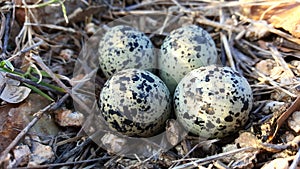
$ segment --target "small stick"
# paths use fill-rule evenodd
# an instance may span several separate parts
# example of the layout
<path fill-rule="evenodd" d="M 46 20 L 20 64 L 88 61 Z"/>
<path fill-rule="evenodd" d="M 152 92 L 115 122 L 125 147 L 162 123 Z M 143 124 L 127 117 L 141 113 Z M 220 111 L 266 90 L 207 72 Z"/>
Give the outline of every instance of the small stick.
<path fill-rule="evenodd" d="M 127 15 L 131 14 L 138 15 L 152 15 L 150 14 L 157 15 L 166 15 L 167 13 L 166 11 L 156 10 L 151 11 L 153 10 L 144 11 L 146 10 L 135 10 L 133 11 L 122 11 L 112 12 L 113 15 Z"/>
<path fill-rule="evenodd" d="M 232 56 L 229 43 L 226 36 L 221 32 L 220 34 L 221 36 L 222 43 L 224 47 L 229 63 L 230 67 L 234 70 L 236 70 L 235 64 Z"/>
<path fill-rule="evenodd" d="M 290 169 L 295 169 L 299 168 L 297 167 L 300 161 L 300 148 L 299 148 L 297 153 L 296 156 L 295 156 L 293 161 L 289 168 Z"/>
<path fill-rule="evenodd" d="M 283 113 L 281 115 L 277 120 L 276 123 L 276 127 L 274 131 L 271 136 L 269 136 L 268 142 L 271 142 L 281 126 L 292 113 L 298 110 L 300 110 L 300 105 L 299 107 L 300 99 L 300 95 L 299 95 L 289 108 Z"/>
<path fill-rule="evenodd" d="M 54 167 L 67 166 L 71 165 L 82 164 L 92 162 L 97 162 L 97 161 L 99 162 L 107 160 L 111 158 L 111 157 L 105 155 L 104 157 L 100 157 L 98 158 L 85 160 L 79 161 L 70 162 L 60 163 L 49 164 L 39 165 L 27 167 L 21 167 L 17 169 L 32 169 L 49 168 Z"/>
<path fill-rule="evenodd" d="M 12 61 L 14 58 L 19 56 L 24 53 L 28 52 L 33 49 L 43 44 L 45 42 L 41 39 L 39 39 L 39 41 L 31 46 L 25 48 L 17 52 L 16 54 L 12 55 L 13 56 L 7 59 L 8 61 Z"/>
<path fill-rule="evenodd" d="M 246 148 L 242 148 L 234 150 L 227 152 L 222 153 L 214 155 L 204 158 L 203 158 L 190 162 L 187 163 L 173 168 L 174 169 L 183 169 L 183 168 L 185 169 L 194 168 L 197 164 L 205 162 L 219 159 L 224 158 L 224 156 L 227 156 L 242 152 L 247 151 L 259 150 L 257 148 L 251 147 L 244 147 Z"/>
<path fill-rule="evenodd" d="M 151 0 L 153 1 L 143 1 L 140 3 L 126 7 L 123 9 L 126 11 L 131 11 L 136 9 L 142 7 L 149 5 L 151 5 L 155 3 L 161 1 L 159 0 L 153 0 L 155 1 Z"/>
<path fill-rule="evenodd" d="M 225 30 L 229 32 L 233 32 L 231 31 L 235 32 L 239 33 L 239 32 L 243 31 L 243 30 L 236 27 L 234 27 L 229 25 L 223 24 L 219 24 L 221 23 L 216 22 L 206 19 L 197 18 L 196 21 L 197 23 L 207 25 L 220 29 Z"/>
<path fill-rule="evenodd" d="M 11 11 L 9 9 L 6 15 L 5 29 L 4 40 L 2 49 L 2 53 L 5 54 L 7 52 L 8 40 L 9 40 L 10 28 L 11 15 Z"/>

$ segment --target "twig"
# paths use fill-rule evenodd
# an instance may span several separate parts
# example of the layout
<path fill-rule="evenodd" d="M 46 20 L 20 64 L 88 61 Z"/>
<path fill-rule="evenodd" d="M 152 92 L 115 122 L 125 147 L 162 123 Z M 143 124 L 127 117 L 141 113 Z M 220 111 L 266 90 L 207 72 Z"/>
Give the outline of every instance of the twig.
<path fill-rule="evenodd" d="M 72 162 L 58 163 L 50 164 L 40 165 L 28 167 L 20 167 L 15 169 L 35 169 L 46 168 L 55 167 L 66 166 L 80 164 L 92 162 L 99 162 L 107 160 L 111 158 L 110 156 L 106 156 L 106 155 L 103 157 L 92 159 L 85 160 Z"/>
<path fill-rule="evenodd" d="M 296 156 L 295 156 L 293 161 L 289 168 L 290 169 L 295 169 L 299 168 L 297 167 L 300 161 L 300 148 L 299 148 L 297 153 Z"/>
<path fill-rule="evenodd" d="M 6 26 L 5 30 L 4 39 L 3 47 L 2 50 L 3 48 L 3 53 L 6 53 L 7 51 L 8 39 L 9 41 L 10 28 L 11 12 L 10 10 L 9 10 L 6 15 L 6 19 L 5 28 Z"/>
<path fill-rule="evenodd" d="M 156 10 L 136 10 L 132 11 L 122 11 L 112 12 L 113 15 L 126 15 L 130 14 L 137 15 L 152 15 L 150 14 L 155 15 L 166 15 L 167 13 L 166 11 Z"/>
<path fill-rule="evenodd" d="M 175 169 L 183 169 L 183 168 L 185 169 L 194 168 L 197 164 L 205 162 L 219 159 L 224 158 L 224 156 L 227 156 L 235 154 L 241 152 L 257 150 L 257 148 L 251 147 L 244 147 L 246 148 L 242 148 L 234 150 L 227 152 L 222 153 L 214 155 L 204 158 L 193 161 L 179 166 L 172 168 Z"/>
<path fill-rule="evenodd" d="M 221 36 L 222 43 L 224 47 L 229 63 L 230 67 L 234 70 L 236 70 L 235 64 L 232 56 L 229 43 L 226 36 L 221 32 L 220 34 Z"/>
<path fill-rule="evenodd" d="M 49 29 L 53 29 L 63 31 L 65 32 L 76 33 L 76 32 L 77 31 L 72 28 L 65 27 L 56 25 L 49 24 L 45 24 L 31 23 L 25 23 L 24 26 L 34 26 L 41 27 L 45 27 Z"/>
<path fill-rule="evenodd" d="M 7 60 L 11 61 L 16 57 L 20 56 L 20 55 L 29 51 L 43 44 L 45 42 L 41 39 L 38 39 L 40 40 L 36 43 L 32 45 L 21 50 L 16 53 L 17 54 L 11 55 L 13 56 L 7 59 Z"/>
<path fill-rule="evenodd" d="M 182 10 L 181 12 L 188 13 L 192 12 L 191 11 L 191 10 L 186 8 L 180 4 L 177 0 L 171 0 L 176 6 Z"/>
<path fill-rule="evenodd" d="M 154 0 L 150 1 L 143 1 L 140 3 L 126 7 L 123 9 L 126 11 L 131 11 L 136 9 L 142 7 L 149 5 L 151 5 L 155 3 L 161 1 L 159 0 Z"/>
<path fill-rule="evenodd" d="M 9 40 L 10 30 L 11 13 L 11 9 L 8 9 L 6 14 L 5 17 L 5 27 L 4 36 L 1 56 L 3 60 L 4 59 L 6 58 L 4 57 L 7 52 L 8 40 Z"/>
<path fill-rule="evenodd" d="M 225 30 L 229 32 L 239 32 L 243 31 L 243 30 L 233 26 L 224 24 L 221 24 L 217 22 L 212 21 L 207 19 L 197 18 L 196 21 L 197 23 L 207 25 L 220 29 Z"/>

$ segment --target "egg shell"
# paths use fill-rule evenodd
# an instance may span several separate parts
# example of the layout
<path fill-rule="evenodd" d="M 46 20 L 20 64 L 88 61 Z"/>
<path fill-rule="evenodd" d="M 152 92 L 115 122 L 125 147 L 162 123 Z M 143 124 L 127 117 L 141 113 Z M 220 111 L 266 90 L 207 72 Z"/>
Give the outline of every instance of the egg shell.
<path fill-rule="evenodd" d="M 127 69 L 115 73 L 105 84 L 100 94 L 99 105 L 101 113 L 108 125 L 112 130 L 128 136 L 141 137 L 149 137 L 161 132 L 164 128 L 165 122 L 170 115 L 172 98 L 168 89 L 164 82 L 155 75 L 148 71 L 136 69 Z"/>
<path fill-rule="evenodd" d="M 215 44 L 209 33 L 200 27 L 195 25 L 189 25 L 177 29 L 170 32 L 170 35 L 166 37 L 161 47 L 160 54 L 158 58 L 158 67 L 160 71 L 159 77 L 165 82 L 169 89 L 172 94 L 176 87 L 179 82 L 186 74 L 195 69 L 200 67 L 218 63 L 217 62 L 217 53 Z"/>
<path fill-rule="evenodd" d="M 182 79 L 175 90 L 174 97 L 174 107 L 177 118 L 182 125 L 190 132 L 196 135 L 207 138 L 220 138 L 236 132 L 245 125 L 249 117 L 249 113 L 253 104 L 253 100 L 252 91 L 250 86 L 246 79 L 237 72 L 228 67 L 220 67 L 213 65 L 204 67 L 193 70 Z"/>
<path fill-rule="evenodd" d="M 99 51 L 99 57 L 100 67 L 106 77 L 108 78 L 114 74 L 114 73 L 124 69 L 134 68 L 143 69 L 151 71 L 157 68 L 157 60 L 152 42 L 150 40 L 145 34 L 139 31 L 132 27 L 123 25 L 113 27 L 107 31 L 101 40 L 99 44 L 98 53 Z"/>

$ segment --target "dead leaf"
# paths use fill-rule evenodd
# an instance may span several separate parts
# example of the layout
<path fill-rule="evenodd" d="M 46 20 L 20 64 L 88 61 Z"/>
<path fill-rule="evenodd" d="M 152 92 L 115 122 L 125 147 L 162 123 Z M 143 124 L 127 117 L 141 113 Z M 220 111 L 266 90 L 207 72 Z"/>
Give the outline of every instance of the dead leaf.
<path fill-rule="evenodd" d="M 30 94 L 28 98 L 21 104 L 15 105 L 10 104 L 0 107 L 0 153 L 12 142 L 19 132 L 21 130 L 35 117 L 32 115 L 42 109 L 50 103 L 50 101 L 43 97 L 37 94 Z M 35 132 L 44 135 L 56 135 L 59 130 L 58 129 L 53 119 L 46 115 L 45 115 L 37 122 L 31 130 L 31 132 Z"/>
<path fill-rule="evenodd" d="M 268 5 L 252 5 L 250 4 L 242 5 L 242 10 L 244 14 L 245 15 L 250 18 L 254 20 L 265 20 L 276 28 L 282 28 L 287 31 L 291 33 L 294 36 L 299 38 L 300 36 L 300 3 L 295 1 L 288 2 L 284 3 L 280 2 L 275 2 L 278 0 L 269 0 L 266 2 L 273 2 L 272 4 Z M 242 2 L 255 2 L 255 0 L 239 0 Z"/>
<path fill-rule="evenodd" d="M 0 96 L 1 99 L 9 103 L 19 103 L 26 99 L 32 90 L 27 87 L 23 86 L 14 86 L 7 84 L 2 92 Z"/>
<path fill-rule="evenodd" d="M 16 105 L 9 104 L 0 107 L 0 152 L 2 152 L 11 142 L 16 137 L 19 132 L 15 129 L 22 129 L 24 123 L 18 115 L 18 113 L 14 113 L 15 111 L 15 107 Z"/>
<path fill-rule="evenodd" d="M 4 88 L 1 93 L 0 96 L 1 99 L 9 103 L 19 103 L 23 101 L 27 98 L 31 91 L 32 90 L 27 87 L 23 86 L 19 86 L 20 84 L 20 82 L 12 79 L 8 79 L 4 78 L 5 77 L 1 75 L 0 78 L 0 86 L 4 86 Z"/>

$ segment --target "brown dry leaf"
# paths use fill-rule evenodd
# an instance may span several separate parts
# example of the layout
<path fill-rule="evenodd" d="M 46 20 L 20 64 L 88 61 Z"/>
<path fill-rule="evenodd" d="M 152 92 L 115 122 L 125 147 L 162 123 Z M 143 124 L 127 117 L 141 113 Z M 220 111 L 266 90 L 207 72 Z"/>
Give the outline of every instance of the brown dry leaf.
<path fill-rule="evenodd" d="M 300 3 L 295 1 L 293 1 L 286 3 L 276 2 L 277 0 L 268 0 L 268 2 L 275 2 L 273 3 L 269 5 L 242 5 L 242 10 L 244 14 L 245 15 L 250 18 L 256 20 L 265 20 L 276 28 L 282 28 L 287 31 L 291 33 L 294 37 L 300 38 Z M 239 0 L 242 2 L 253 2 L 256 0 Z"/>
<path fill-rule="evenodd" d="M 14 139 L 16 137 L 20 130 L 22 130 L 33 117 L 33 114 L 37 112 L 42 109 L 50 103 L 47 99 L 37 94 L 30 94 L 29 96 L 22 104 L 13 106 L 9 104 L 1 107 L 0 110 L 0 152 L 4 150 Z M 31 131 L 44 135 L 56 135 L 59 130 L 53 120 L 49 116 L 45 115 L 35 124 Z"/>
<path fill-rule="evenodd" d="M 24 123 L 18 114 L 19 113 L 14 113 L 15 111 L 14 105 L 15 106 L 17 105 L 7 104 L 9 105 L 1 106 L 0 109 L 0 152 L 2 152 L 10 143 L 17 135 L 19 131 L 15 130 L 16 129 L 20 129 L 23 127 L 23 123 Z"/>

